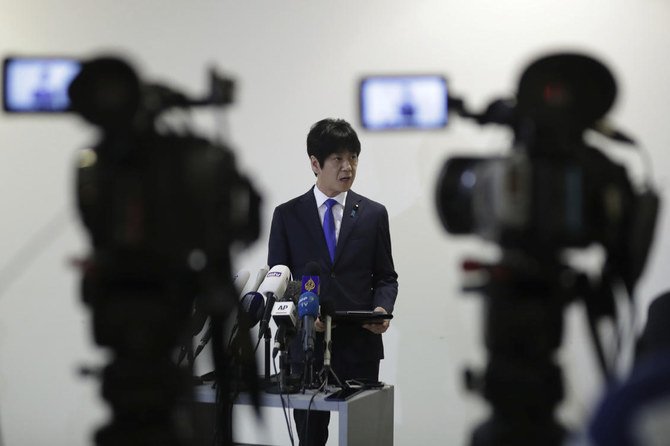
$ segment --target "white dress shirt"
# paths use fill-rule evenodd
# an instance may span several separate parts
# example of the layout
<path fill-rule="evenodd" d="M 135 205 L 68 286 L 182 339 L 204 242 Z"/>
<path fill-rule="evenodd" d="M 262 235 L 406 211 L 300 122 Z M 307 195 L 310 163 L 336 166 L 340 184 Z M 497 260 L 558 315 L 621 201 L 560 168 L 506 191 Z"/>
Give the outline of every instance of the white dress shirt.
<path fill-rule="evenodd" d="M 315 184 L 314 193 L 321 223 L 323 227 L 324 216 L 327 208 L 325 203 L 327 199 L 332 198 L 338 202 L 332 207 L 335 225 L 336 241 L 339 240 L 339 235 L 344 212 L 344 205 L 346 201 L 347 191 L 343 192 L 334 197 L 327 197 L 324 193 L 320 191 Z"/>

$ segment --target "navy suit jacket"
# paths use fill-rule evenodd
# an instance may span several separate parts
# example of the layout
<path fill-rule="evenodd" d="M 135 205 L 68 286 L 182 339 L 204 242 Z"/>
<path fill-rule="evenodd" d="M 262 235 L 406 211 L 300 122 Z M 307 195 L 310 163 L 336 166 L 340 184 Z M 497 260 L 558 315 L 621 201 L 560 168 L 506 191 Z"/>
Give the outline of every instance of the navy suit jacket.
<path fill-rule="evenodd" d="M 277 207 L 274 212 L 269 241 L 268 266 L 285 265 L 291 270 L 294 280 L 300 280 L 309 262 L 317 262 L 320 267 L 320 300 L 329 299 L 333 302 L 336 310 L 373 310 L 378 306 L 392 314 L 398 290 L 397 276 L 393 263 L 387 210 L 384 206 L 352 191 L 348 191 L 334 262 L 330 258 L 317 208 L 314 192 L 311 188 L 308 192 Z M 338 358 L 351 363 L 383 359 L 383 347 L 381 337 L 361 327 L 340 325 L 332 330 L 333 359 Z"/>

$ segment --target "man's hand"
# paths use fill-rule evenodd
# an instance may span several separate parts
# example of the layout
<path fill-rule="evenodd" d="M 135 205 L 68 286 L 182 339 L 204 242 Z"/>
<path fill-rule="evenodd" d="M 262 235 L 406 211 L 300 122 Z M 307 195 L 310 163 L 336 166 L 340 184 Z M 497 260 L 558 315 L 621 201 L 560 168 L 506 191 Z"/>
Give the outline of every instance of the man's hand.
<path fill-rule="evenodd" d="M 372 332 L 376 334 L 381 334 L 385 332 L 388 328 L 390 324 L 390 320 L 387 319 L 382 322 L 384 323 L 374 324 L 364 324 L 363 327 Z M 380 312 L 386 314 L 388 313 L 383 307 L 377 307 L 373 310 L 376 312 Z"/>
<path fill-rule="evenodd" d="M 326 331 L 326 327 L 325 316 L 323 321 L 319 316 L 315 321 L 315 330 L 318 332 L 324 332 Z M 336 324 L 331 322 L 331 328 L 335 328 Z"/>

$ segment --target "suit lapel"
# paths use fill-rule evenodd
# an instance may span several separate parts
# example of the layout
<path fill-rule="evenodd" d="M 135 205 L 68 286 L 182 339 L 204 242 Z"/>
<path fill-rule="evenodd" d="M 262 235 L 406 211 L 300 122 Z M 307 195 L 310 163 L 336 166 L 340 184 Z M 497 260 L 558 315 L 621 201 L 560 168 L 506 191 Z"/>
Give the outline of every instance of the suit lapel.
<path fill-rule="evenodd" d="M 336 249 L 335 262 L 340 257 L 347 240 L 352 232 L 362 213 L 363 209 L 361 196 L 350 190 L 347 195 L 341 226 Z"/>

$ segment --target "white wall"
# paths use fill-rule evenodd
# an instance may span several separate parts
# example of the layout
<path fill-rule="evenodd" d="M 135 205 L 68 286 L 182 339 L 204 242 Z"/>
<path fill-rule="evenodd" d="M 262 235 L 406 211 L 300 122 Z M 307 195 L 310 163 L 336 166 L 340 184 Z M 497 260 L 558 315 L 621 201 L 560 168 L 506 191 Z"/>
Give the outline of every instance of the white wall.
<path fill-rule="evenodd" d="M 87 1 L 0 0 L 0 54 L 93 56 L 109 49 L 127 55 L 146 79 L 163 80 L 193 95 L 205 92 L 207 67 L 213 63 L 239 80 L 236 101 L 228 113 L 231 140 L 244 170 L 254 173 L 255 184 L 263 194 L 264 233 L 262 239 L 237 258 L 239 268 L 265 264 L 268 222 L 273 206 L 306 190 L 313 180 L 304 151 L 304 140 L 310 124 L 326 116 L 343 117 L 357 125 L 355 89 L 359 76 L 368 73 L 442 72 L 449 78 L 453 89 L 477 109 L 495 97 L 513 93 L 520 70 L 533 58 L 553 49 L 583 50 L 596 56 L 612 68 L 621 90 L 611 118 L 637 137 L 653 161 L 655 179 L 664 193 L 670 186 L 665 167 L 670 164 L 670 135 L 666 124 L 670 70 L 666 54 L 670 44 L 670 5 L 662 0 L 537 0 L 533 1 L 379 0 L 303 1 L 299 0 Z M 93 132 L 75 117 L 0 116 L 0 433 L 6 445 L 89 445 L 92 430 L 105 419 L 108 410 L 99 402 L 97 382 L 77 377 L 79 365 L 104 363 L 104 355 L 90 342 L 90 320 L 78 297 L 78 272 L 67 264 L 69 258 L 86 254 L 87 241 L 73 209 L 72 161 L 75 150 L 94 140 Z M 482 152 L 507 148 L 510 135 L 504 130 L 480 128 L 456 118 L 448 130 L 430 133 L 376 134 L 360 132 L 363 149 L 355 190 L 388 205 L 400 289 L 394 323 L 386 335 L 387 357 L 382 366 L 382 378 L 396 385 L 396 444 L 462 444 L 471 427 L 486 413 L 486 406 L 463 392 L 459 374 L 465 363 L 482 363 L 478 299 L 461 295 L 458 265 L 463 256 L 495 251 L 475 241 L 449 237 L 437 222 L 432 194 L 438 170 L 449 155 L 467 150 Z M 600 386 L 580 310 L 568 312 L 567 333 L 561 357 L 570 387 L 562 416 L 578 425 L 587 414 Z M 663 213 L 651 261 L 639 289 L 639 307 L 668 286 L 663 276 L 670 245 L 667 219 Z M 641 164 L 635 152 L 614 148 L 639 173 Z M 279 432 L 279 443 L 288 441 L 285 433 Z"/>

